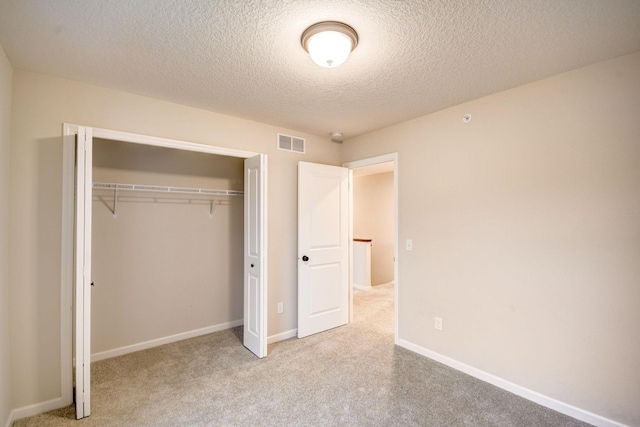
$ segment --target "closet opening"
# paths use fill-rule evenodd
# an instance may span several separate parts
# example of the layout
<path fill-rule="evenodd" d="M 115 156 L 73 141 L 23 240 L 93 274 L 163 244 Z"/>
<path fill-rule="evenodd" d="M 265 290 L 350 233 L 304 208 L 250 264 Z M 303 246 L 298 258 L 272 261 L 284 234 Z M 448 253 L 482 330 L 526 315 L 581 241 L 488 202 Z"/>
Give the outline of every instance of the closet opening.
<path fill-rule="evenodd" d="M 80 419 L 91 414 L 91 361 L 102 359 L 233 327 L 242 324 L 242 344 L 259 358 L 267 356 L 266 296 L 267 292 L 267 155 L 227 148 L 70 124 L 63 124 L 63 189 L 62 312 L 68 313 L 62 320 L 61 354 L 63 379 L 66 384 L 64 396 L 69 405 L 75 397 L 76 417 Z"/>
<path fill-rule="evenodd" d="M 91 360 L 96 361 L 179 340 L 243 325 L 243 229 L 244 215 L 243 184 L 244 162 L 241 158 L 186 151 L 93 138 L 92 250 L 92 279 Z"/>

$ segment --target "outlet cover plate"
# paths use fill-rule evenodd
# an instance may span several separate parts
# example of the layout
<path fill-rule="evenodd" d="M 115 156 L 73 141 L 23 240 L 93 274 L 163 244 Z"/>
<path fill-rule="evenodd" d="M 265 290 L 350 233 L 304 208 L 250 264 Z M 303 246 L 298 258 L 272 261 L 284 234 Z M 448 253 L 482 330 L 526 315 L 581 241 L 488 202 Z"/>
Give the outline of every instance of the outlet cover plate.
<path fill-rule="evenodd" d="M 442 323 L 442 318 L 438 317 L 435 317 L 434 320 L 434 328 L 439 331 L 442 331 L 443 328 Z"/>

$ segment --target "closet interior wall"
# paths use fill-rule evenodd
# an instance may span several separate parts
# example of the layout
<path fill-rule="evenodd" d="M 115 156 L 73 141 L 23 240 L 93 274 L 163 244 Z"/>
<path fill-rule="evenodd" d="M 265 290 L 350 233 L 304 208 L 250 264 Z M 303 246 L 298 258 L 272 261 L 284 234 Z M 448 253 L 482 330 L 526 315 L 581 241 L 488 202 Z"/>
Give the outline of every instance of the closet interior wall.
<path fill-rule="evenodd" d="M 92 295 L 92 342 L 91 351 L 94 355 L 194 331 L 243 322 L 243 196 L 220 196 L 210 215 L 212 196 L 118 191 L 116 213 L 114 218 L 114 192 L 110 190 L 94 190 L 92 205 L 92 278 L 95 284 Z M 96 139 L 93 148 L 93 182 L 99 182 L 216 189 L 243 190 L 243 159 Z"/>

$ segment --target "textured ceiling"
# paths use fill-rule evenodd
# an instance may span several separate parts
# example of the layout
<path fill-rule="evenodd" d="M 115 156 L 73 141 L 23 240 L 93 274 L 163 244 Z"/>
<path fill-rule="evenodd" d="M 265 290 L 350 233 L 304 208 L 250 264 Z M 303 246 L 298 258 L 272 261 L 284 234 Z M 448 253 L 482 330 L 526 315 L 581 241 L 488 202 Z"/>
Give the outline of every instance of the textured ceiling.
<path fill-rule="evenodd" d="M 640 50 L 640 0 L 216 0 L 0 0 L 0 41 L 14 67 L 108 87 L 323 136 L 334 130 L 342 131 L 345 139 L 463 102 L 586 65 Z M 314 65 L 300 44 L 300 36 L 307 26 L 322 20 L 338 20 L 355 27 L 361 40 L 348 61 L 339 68 L 327 69 Z"/>

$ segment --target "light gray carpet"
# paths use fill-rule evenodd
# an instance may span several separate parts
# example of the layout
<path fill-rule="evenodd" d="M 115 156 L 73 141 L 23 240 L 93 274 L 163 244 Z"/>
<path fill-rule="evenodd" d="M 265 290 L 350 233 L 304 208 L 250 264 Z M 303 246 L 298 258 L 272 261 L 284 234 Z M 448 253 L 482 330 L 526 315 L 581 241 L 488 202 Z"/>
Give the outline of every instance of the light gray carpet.
<path fill-rule="evenodd" d="M 300 340 L 296 338 L 270 345 L 268 358 L 258 360 L 241 345 L 240 329 L 228 330 L 98 362 L 92 365 L 92 416 L 79 421 L 74 420 L 74 407 L 69 407 L 14 422 L 15 426 L 362 426 L 582 426 L 586 424 L 560 414 L 394 345 L 393 340 L 393 285 L 384 285 L 369 291 L 356 291 L 354 298 L 354 323 Z"/>

